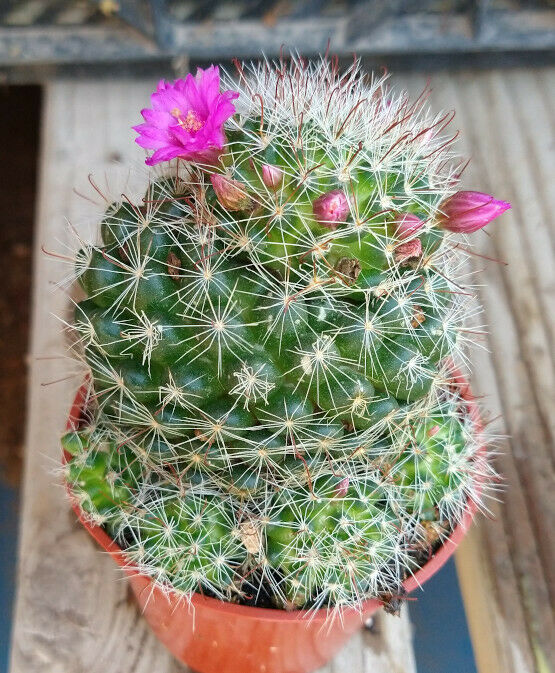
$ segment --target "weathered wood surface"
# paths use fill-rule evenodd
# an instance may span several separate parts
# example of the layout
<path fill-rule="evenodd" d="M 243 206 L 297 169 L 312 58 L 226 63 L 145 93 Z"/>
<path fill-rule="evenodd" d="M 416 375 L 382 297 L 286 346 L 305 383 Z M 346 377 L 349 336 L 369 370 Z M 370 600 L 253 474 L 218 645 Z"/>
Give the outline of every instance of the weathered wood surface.
<path fill-rule="evenodd" d="M 447 73 L 433 78 L 432 105 L 457 110 L 456 125 L 461 131 L 461 148 L 472 160 L 463 180 L 466 186 L 489 192 L 512 203 L 513 209 L 497 224 L 474 236 L 477 252 L 507 263 L 501 264 L 474 257 L 473 269 L 485 269 L 476 278 L 489 332 L 483 344 L 487 350 L 475 349 L 473 383 L 475 395 L 484 395 L 484 404 L 492 417 L 503 415 L 500 421 L 491 425 L 507 438 L 500 442 L 496 466 L 506 480 L 502 504 L 491 505 L 492 519 L 480 521 L 457 552 L 457 565 L 474 647 L 480 673 L 547 673 L 555 670 L 555 629 L 553 608 L 555 597 L 554 435 L 555 397 L 553 354 L 555 311 L 555 194 L 553 178 L 555 171 L 555 69 Z M 425 83 L 411 78 L 411 90 Z"/>
<path fill-rule="evenodd" d="M 151 633 L 129 596 L 122 575 L 110 558 L 100 552 L 74 518 L 56 474 L 60 453 L 58 440 L 78 380 L 76 376 L 51 385 L 42 385 L 59 379 L 63 363 L 55 357 L 64 355 L 65 345 L 60 322 L 51 315 L 65 316 L 69 302 L 66 295 L 52 286 L 69 271 L 62 260 L 50 258 L 40 251 L 41 243 L 60 251 L 71 239 L 65 220 L 78 224 L 86 211 L 94 222 L 95 209 L 73 191 L 73 187 L 95 196 L 85 177 L 91 171 L 101 185 L 104 172 L 116 158 L 140 168 L 143 157 L 132 141 L 131 124 L 138 122 L 138 110 L 145 105 L 152 82 L 59 82 L 47 85 L 43 118 L 39 205 L 36 234 L 34 312 L 30 364 L 30 400 L 21 532 L 18 594 L 13 631 L 11 673 L 176 673 L 187 669 L 176 663 Z M 378 615 L 375 633 L 359 632 L 326 670 L 335 673 L 415 673 L 409 619 L 405 612 L 401 620 Z"/>

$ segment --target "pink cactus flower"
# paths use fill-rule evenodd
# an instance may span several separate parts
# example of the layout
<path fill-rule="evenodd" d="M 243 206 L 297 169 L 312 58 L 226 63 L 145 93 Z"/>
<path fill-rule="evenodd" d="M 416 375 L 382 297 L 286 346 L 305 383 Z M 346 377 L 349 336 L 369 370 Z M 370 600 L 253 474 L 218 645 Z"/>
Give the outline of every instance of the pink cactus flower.
<path fill-rule="evenodd" d="M 419 259 L 422 255 L 422 245 L 420 239 L 416 238 L 398 245 L 395 249 L 394 254 L 395 261 L 399 264 L 404 264 L 409 261 Z"/>
<path fill-rule="evenodd" d="M 251 200 L 246 191 L 246 185 L 243 183 L 224 176 L 220 174 L 211 174 L 210 179 L 218 200 L 223 207 L 230 211 L 236 211 L 245 210 L 250 206 Z"/>
<path fill-rule="evenodd" d="M 277 191 L 281 184 L 283 180 L 283 173 L 282 169 L 276 166 L 269 164 L 264 164 L 262 167 L 262 178 L 264 185 L 273 191 Z"/>
<path fill-rule="evenodd" d="M 497 200 L 492 196 L 487 194 L 473 191 L 459 191 L 442 203 L 440 207 L 441 213 L 438 219 L 439 226 L 455 233 L 472 233 L 483 227 L 511 207 L 509 202 Z"/>
<path fill-rule="evenodd" d="M 323 226 L 329 229 L 336 229 L 339 222 L 344 222 L 346 217 L 349 212 L 349 206 L 347 198 L 345 194 L 342 190 L 333 190 L 318 197 L 313 203 L 313 211 L 315 219 Z"/>
<path fill-rule="evenodd" d="M 214 164 L 225 144 L 224 122 L 235 113 L 235 108 L 231 101 L 238 97 L 239 93 L 229 90 L 220 93 L 220 79 L 218 66 L 211 66 L 205 70 L 198 68 L 195 78 L 189 73 L 186 78 L 176 80 L 173 84 L 160 80 L 156 91 L 151 96 L 152 109 L 144 108 L 141 112 L 145 122 L 132 128 L 140 135 L 135 141 L 142 147 L 156 151 L 146 161 L 146 165 L 153 165 L 179 157 L 192 162 Z"/>
<path fill-rule="evenodd" d="M 415 215 L 408 213 L 403 213 L 400 217 L 396 224 L 396 233 L 399 239 L 404 240 L 411 237 L 423 227 L 424 221 Z"/>

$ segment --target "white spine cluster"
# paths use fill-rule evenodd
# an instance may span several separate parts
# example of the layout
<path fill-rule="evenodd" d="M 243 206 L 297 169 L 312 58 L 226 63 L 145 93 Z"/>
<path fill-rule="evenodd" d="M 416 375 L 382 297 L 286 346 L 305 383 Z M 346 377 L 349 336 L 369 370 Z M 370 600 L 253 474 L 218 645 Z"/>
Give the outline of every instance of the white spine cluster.
<path fill-rule="evenodd" d="M 462 166 L 449 149 L 454 136 L 443 135 L 451 115 L 429 116 L 422 103 L 387 89 L 385 77 L 367 79 L 356 64 L 343 73 L 328 59 L 309 65 L 297 56 L 288 63 L 243 65 L 228 86 L 239 91 L 236 116 L 227 123 L 228 143 L 220 165 L 209 170 L 241 183 L 249 205 L 237 211 L 213 191 L 206 167 L 176 165 L 152 179 L 144 203 L 111 205 L 103 223 L 104 246 L 91 245 L 77 255 L 76 272 L 89 298 L 76 306 L 76 352 L 90 371 L 93 430 L 84 453 L 70 462 L 67 475 L 84 508 L 110 529 L 137 568 L 185 596 L 205 590 L 223 599 L 266 594 L 277 604 L 302 606 L 359 605 L 366 597 L 401 594 L 402 580 L 422 563 L 429 545 L 439 543 L 481 499 L 489 470 L 480 453 L 483 444 L 453 377 L 453 363 L 465 362 L 466 320 L 477 311 L 464 278 L 465 252 L 436 226 L 441 204 L 454 190 Z M 399 259 L 397 227 L 402 213 L 416 213 L 425 224 L 407 240 L 422 240 L 422 252 L 413 259 Z M 332 190 L 341 190 L 349 208 L 332 226 L 317 219 L 314 202 Z M 104 461 L 112 505 L 87 494 L 95 477 L 94 460 Z M 284 178 L 279 185 L 265 183 L 263 166 L 276 163 Z"/>

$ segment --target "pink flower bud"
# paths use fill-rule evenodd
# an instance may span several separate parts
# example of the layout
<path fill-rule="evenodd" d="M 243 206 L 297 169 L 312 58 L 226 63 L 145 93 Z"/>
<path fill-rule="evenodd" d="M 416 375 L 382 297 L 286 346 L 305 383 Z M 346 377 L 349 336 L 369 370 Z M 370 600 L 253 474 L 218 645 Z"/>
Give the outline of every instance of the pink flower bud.
<path fill-rule="evenodd" d="M 267 164 L 262 165 L 262 179 L 265 186 L 274 191 L 278 190 L 282 182 L 283 178 L 283 171 L 278 167 L 273 165 Z"/>
<path fill-rule="evenodd" d="M 416 238 L 399 245 L 395 248 L 394 254 L 395 260 L 398 264 L 402 264 L 410 260 L 417 259 L 422 256 L 422 245 L 420 239 Z"/>
<path fill-rule="evenodd" d="M 251 205 L 251 200 L 246 191 L 246 185 L 238 181 L 226 177 L 220 174 L 211 174 L 210 179 L 218 200 L 223 207 L 230 211 L 246 210 Z"/>
<path fill-rule="evenodd" d="M 342 190 L 333 190 L 318 197 L 313 203 L 313 212 L 316 220 L 323 226 L 330 229 L 335 229 L 340 222 L 344 222 L 349 210 L 349 205 L 346 196 Z"/>
<path fill-rule="evenodd" d="M 425 222 L 413 214 L 407 213 L 403 213 L 400 217 L 396 224 L 396 233 L 399 239 L 403 240 L 409 238 L 422 228 Z"/>
<path fill-rule="evenodd" d="M 436 435 L 440 430 L 440 426 L 438 425 L 433 425 L 427 432 L 427 436 L 431 438 L 432 437 Z"/>
<path fill-rule="evenodd" d="M 483 227 L 511 207 L 509 202 L 497 200 L 492 196 L 487 194 L 473 191 L 459 191 L 443 202 L 440 206 L 441 213 L 438 218 L 438 226 L 455 233 L 472 233 Z"/>
<path fill-rule="evenodd" d="M 345 477 L 337 484 L 334 490 L 334 497 L 341 498 L 346 496 L 348 492 L 350 482 L 349 477 Z"/>

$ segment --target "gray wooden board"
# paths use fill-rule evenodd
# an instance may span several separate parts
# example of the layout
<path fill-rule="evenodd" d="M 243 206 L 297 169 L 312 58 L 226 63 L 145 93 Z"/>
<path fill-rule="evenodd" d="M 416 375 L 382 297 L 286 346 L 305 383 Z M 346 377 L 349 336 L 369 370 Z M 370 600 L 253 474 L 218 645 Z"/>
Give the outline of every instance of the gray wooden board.
<path fill-rule="evenodd" d="M 123 575 L 110 558 L 101 553 L 76 520 L 65 497 L 59 474 L 59 438 L 80 373 L 64 363 L 66 344 L 58 316 L 67 316 L 70 302 L 66 292 L 55 285 L 69 273 L 66 261 L 43 254 L 41 245 L 59 251 L 74 244 L 68 221 L 80 232 L 95 224 L 101 211 L 73 190 L 101 201 L 86 180 L 90 171 L 101 189 L 120 190 L 125 171 L 110 168 L 115 158 L 132 167 L 141 182 L 143 154 L 134 144 L 131 124 L 139 122 L 139 109 L 145 105 L 154 82 L 107 81 L 99 82 L 54 81 L 46 86 L 43 117 L 40 186 L 36 232 L 34 304 L 30 365 L 29 405 L 18 574 L 18 590 L 13 631 L 11 673 L 176 673 L 187 669 L 174 661 L 152 634 L 129 596 Z M 337 673 L 415 673 L 409 618 L 405 610 L 401 619 L 378 615 L 374 633 L 358 632 L 327 670 Z M 70 377 L 59 381 L 68 370 Z"/>
<path fill-rule="evenodd" d="M 467 188 L 486 191 L 511 202 L 514 208 L 484 232 L 474 234 L 475 252 L 507 263 L 496 263 L 474 256 L 472 268 L 480 272 L 475 279 L 489 335 L 474 352 L 473 388 L 492 418 L 501 414 L 502 418 L 491 427 L 503 436 L 495 465 L 505 478 L 503 504 L 491 504 L 491 519 L 484 519 L 472 531 L 457 554 L 458 571 L 478 666 L 481 673 L 545 673 L 555 670 L 555 629 L 553 611 L 555 595 L 555 502 L 553 498 L 555 398 L 553 355 L 555 308 L 555 194 L 553 179 L 555 164 L 555 69 L 549 68 L 443 74 L 433 78 L 431 105 L 456 110 L 455 126 L 461 130 L 461 150 L 472 159 L 463 181 Z M 425 78 L 412 77 L 405 84 L 414 91 L 423 86 Z"/>

